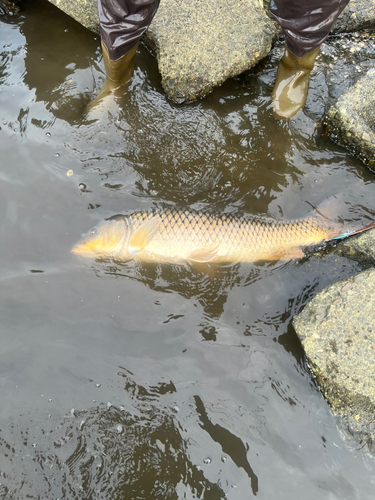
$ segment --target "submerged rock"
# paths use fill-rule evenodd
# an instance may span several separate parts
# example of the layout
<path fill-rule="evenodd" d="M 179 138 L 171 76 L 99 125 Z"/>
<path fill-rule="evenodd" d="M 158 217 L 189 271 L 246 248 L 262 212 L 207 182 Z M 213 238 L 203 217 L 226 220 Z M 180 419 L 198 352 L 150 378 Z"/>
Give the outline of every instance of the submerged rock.
<path fill-rule="evenodd" d="M 302 344 L 308 360 L 323 393 L 336 416 L 341 417 L 341 424 L 362 444 L 367 444 L 370 449 L 375 437 L 375 312 L 374 308 L 375 298 L 375 269 L 370 269 L 341 282 L 333 284 L 315 296 L 302 312 L 293 319 L 293 325 Z"/>
<path fill-rule="evenodd" d="M 375 69 L 371 69 L 367 74 L 345 92 L 329 110 L 324 120 L 324 122 L 328 136 L 336 143 L 347 148 L 355 155 L 362 159 L 369 168 L 375 170 Z"/>

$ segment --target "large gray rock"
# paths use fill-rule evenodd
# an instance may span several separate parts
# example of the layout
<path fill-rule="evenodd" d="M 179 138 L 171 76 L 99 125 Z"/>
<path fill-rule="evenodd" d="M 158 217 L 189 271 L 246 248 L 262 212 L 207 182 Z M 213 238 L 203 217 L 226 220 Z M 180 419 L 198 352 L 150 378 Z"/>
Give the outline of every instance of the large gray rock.
<path fill-rule="evenodd" d="M 341 422 L 359 442 L 370 446 L 375 438 L 375 269 L 370 269 L 343 281 L 330 286 L 318 294 L 292 322 L 302 344 L 309 362 L 324 395 L 335 414 L 342 418 Z"/>
<path fill-rule="evenodd" d="M 347 148 L 355 155 L 362 159 L 370 168 L 374 169 L 375 165 L 375 69 L 372 69 L 354 85 L 347 90 L 329 110 L 324 120 L 327 133 L 333 141 Z"/>
<path fill-rule="evenodd" d="M 156 55 L 164 89 L 169 98 L 176 102 L 190 101 L 207 94 L 226 80 L 251 68 L 261 59 L 267 55 L 277 32 L 275 25 L 267 16 L 257 0 L 217 0 L 213 2 L 203 2 L 199 0 L 163 0 L 151 26 L 146 34 L 144 41 Z"/>

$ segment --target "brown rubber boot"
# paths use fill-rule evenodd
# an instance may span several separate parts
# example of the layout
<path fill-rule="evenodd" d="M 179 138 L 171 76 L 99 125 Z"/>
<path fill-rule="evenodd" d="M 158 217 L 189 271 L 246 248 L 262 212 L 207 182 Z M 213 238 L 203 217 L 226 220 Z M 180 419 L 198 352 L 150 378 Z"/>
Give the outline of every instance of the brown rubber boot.
<path fill-rule="evenodd" d="M 318 47 L 300 57 L 295 56 L 285 45 L 284 54 L 279 64 L 274 88 L 272 94 L 273 108 L 274 116 L 279 119 L 287 120 L 294 116 L 304 105 L 306 100 L 310 73 L 314 66 L 315 59 L 319 51 L 320 47 Z"/>
<path fill-rule="evenodd" d="M 100 91 L 96 98 L 87 105 L 86 112 L 90 112 L 97 104 L 131 79 L 134 69 L 134 60 L 138 45 L 138 43 L 131 49 L 117 60 L 111 60 L 106 45 L 102 42 L 103 59 L 106 73 L 106 78 Z"/>

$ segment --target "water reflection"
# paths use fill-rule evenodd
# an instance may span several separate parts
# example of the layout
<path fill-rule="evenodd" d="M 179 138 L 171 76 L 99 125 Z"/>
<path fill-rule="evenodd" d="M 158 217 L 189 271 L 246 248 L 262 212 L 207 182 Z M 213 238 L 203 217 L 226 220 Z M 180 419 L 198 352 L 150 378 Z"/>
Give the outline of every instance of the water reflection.
<path fill-rule="evenodd" d="M 2 430 L 0 440 L 0 457 L 1 475 L 0 496 L 6 498 L 70 498 L 109 498 L 116 500 L 128 498 L 144 500 L 153 499 L 176 499 L 179 492 L 192 498 L 208 500 L 224 499 L 225 495 L 219 486 L 210 482 L 188 457 L 187 446 L 182 436 L 178 425 L 168 409 L 148 405 L 140 406 L 137 414 L 131 414 L 123 408 L 111 405 L 94 407 L 83 411 L 72 410 L 70 415 L 59 421 L 54 417 L 34 427 L 33 421 L 22 417 L 15 423 Z"/>

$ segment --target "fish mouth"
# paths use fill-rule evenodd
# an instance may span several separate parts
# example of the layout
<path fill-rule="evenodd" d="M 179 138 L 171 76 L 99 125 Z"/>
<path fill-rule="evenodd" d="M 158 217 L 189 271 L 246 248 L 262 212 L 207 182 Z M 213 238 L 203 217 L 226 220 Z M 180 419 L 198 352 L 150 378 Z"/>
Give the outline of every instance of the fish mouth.
<path fill-rule="evenodd" d="M 94 252 L 85 244 L 80 243 L 82 244 L 77 243 L 79 244 L 74 245 L 70 252 L 74 254 L 83 256 L 84 257 L 92 257 L 96 256 L 95 252 Z"/>

